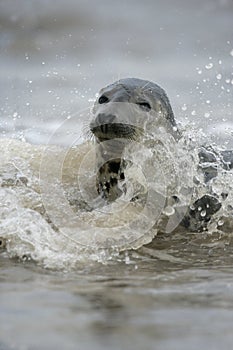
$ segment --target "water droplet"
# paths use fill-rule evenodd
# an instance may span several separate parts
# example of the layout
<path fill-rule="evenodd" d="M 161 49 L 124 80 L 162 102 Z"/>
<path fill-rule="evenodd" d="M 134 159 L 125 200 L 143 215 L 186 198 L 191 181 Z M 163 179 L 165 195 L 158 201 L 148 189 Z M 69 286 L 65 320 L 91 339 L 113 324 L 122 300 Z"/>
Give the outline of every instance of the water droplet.
<path fill-rule="evenodd" d="M 221 80 L 222 76 L 220 73 L 216 75 L 216 78 L 219 80 Z"/>
<path fill-rule="evenodd" d="M 188 110 L 187 109 L 187 105 L 185 104 L 180 108 L 184 111 Z"/>
<path fill-rule="evenodd" d="M 207 68 L 208 70 L 213 68 L 213 63 L 209 62 L 211 63 L 206 64 L 205 66 L 206 70 Z"/>
<path fill-rule="evenodd" d="M 206 215 L 206 210 L 202 210 L 200 214 L 202 216 L 200 217 L 205 217 Z"/>
<path fill-rule="evenodd" d="M 222 60 L 220 60 L 218 62 L 220 66 L 222 64 Z"/>
<path fill-rule="evenodd" d="M 206 100 L 206 104 L 210 104 L 210 100 Z"/>
<path fill-rule="evenodd" d="M 192 116 L 195 116 L 196 115 L 196 111 L 194 109 L 191 113 Z"/>
<path fill-rule="evenodd" d="M 209 112 L 206 112 L 204 115 L 205 118 L 209 118 L 210 114 Z"/>
<path fill-rule="evenodd" d="M 228 84 L 231 82 L 230 79 L 226 79 L 225 82 Z"/>
<path fill-rule="evenodd" d="M 128 256 L 125 257 L 125 262 L 126 264 L 130 264 L 130 257 Z"/>
<path fill-rule="evenodd" d="M 170 216 L 174 214 L 175 213 L 175 209 L 171 206 L 166 206 L 168 207 L 164 208 L 163 213 L 168 216 Z"/>
<path fill-rule="evenodd" d="M 233 48 L 230 52 L 230 55 L 233 56 Z"/>
<path fill-rule="evenodd" d="M 224 221 L 223 220 L 219 220 L 218 222 L 218 226 L 222 226 L 224 223 Z"/>

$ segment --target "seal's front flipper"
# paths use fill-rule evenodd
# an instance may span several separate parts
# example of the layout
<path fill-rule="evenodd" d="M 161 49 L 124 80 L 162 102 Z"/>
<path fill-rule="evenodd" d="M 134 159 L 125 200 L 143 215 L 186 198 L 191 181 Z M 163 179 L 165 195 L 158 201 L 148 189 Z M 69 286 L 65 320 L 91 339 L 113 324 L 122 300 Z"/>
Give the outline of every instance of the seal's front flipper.
<path fill-rule="evenodd" d="M 202 231 L 206 228 L 207 224 L 210 220 L 212 215 L 219 211 L 221 207 L 221 205 L 216 197 L 209 195 L 204 195 L 204 196 L 194 202 L 190 207 L 187 213 L 181 223 L 181 225 L 188 229 L 192 231 Z"/>

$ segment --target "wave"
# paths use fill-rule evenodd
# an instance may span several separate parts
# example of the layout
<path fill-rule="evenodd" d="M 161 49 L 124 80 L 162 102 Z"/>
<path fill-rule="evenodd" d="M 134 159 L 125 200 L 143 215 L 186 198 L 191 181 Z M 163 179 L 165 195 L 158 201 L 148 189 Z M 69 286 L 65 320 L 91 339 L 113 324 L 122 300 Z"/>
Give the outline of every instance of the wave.
<path fill-rule="evenodd" d="M 1 205 L 0 216 L 0 249 L 6 256 L 19 258 L 23 260 L 32 260 L 45 267 L 69 269 L 87 261 L 108 262 L 120 257 L 123 251 L 136 250 L 141 254 L 145 254 L 164 259 L 190 259 L 190 251 L 204 254 L 209 250 L 222 250 L 231 245 L 233 201 L 232 180 L 232 172 L 219 157 L 222 151 L 215 148 L 203 148 L 201 153 L 199 148 L 195 146 L 188 134 L 178 142 L 174 143 L 162 134 L 153 146 L 153 151 L 150 143 L 145 143 L 144 148 L 132 143 L 124 155 L 131 160 L 130 166 L 125 173 L 126 178 L 122 185 L 126 183 L 130 184 L 122 196 L 112 203 L 104 204 L 96 189 L 95 145 L 90 141 L 78 146 L 64 147 L 49 145 L 33 145 L 14 139 L 0 139 L 0 201 Z M 207 196 L 214 197 L 218 204 L 201 200 Z M 146 194 L 141 201 L 133 200 L 138 192 Z M 196 226 L 187 225 L 188 218 L 196 222 Z M 205 152 L 212 154 L 213 158 L 205 157 Z M 213 210 L 210 205 L 218 205 L 217 210 Z M 200 163 L 200 153 L 203 157 Z"/>

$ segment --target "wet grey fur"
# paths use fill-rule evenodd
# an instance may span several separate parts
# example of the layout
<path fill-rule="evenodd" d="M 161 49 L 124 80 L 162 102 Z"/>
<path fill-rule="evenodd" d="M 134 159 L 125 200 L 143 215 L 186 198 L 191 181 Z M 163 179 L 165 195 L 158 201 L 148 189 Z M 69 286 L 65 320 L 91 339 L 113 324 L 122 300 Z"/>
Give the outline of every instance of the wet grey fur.
<path fill-rule="evenodd" d="M 149 92 L 153 95 L 153 99 L 157 96 L 157 100 L 161 102 L 165 117 L 167 118 L 172 126 L 176 126 L 176 122 L 174 116 L 170 103 L 165 91 L 158 85 L 154 83 L 149 81 L 136 78 L 125 78 L 127 79 L 122 79 L 117 82 L 117 84 L 123 88 L 127 93 L 129 97 L 132 95 L 133 91 L 140 89 L 148 93 Z M 130 100 L 125 96 L 123 99 L 121 94 L 115 97 L 115 101 L 126 102 Z M 106 88 L 112 89 L 111 88 L 116 85 L 116 83 L 114 83 L 110 85 Z"/>

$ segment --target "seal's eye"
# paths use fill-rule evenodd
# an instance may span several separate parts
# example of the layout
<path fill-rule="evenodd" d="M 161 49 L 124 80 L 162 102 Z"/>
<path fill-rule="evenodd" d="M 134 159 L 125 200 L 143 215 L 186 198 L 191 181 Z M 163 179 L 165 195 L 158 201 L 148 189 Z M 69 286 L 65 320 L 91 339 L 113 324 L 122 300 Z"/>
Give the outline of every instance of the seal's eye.
<path fill-rule="evenodd" d="M 147 111 L 151 110 L 151 107 L 149 103 L 147 102 L 139 102 L 137 103 L 143 110 Z"/>
<path fill-rule="evenodd" d="M 103 104 L 109 102 L 109 100 L 107 96 L 104 95 L 100 96 L 100 97 L 98 101 L 99 104 Z"/>

